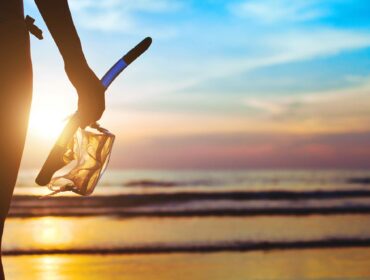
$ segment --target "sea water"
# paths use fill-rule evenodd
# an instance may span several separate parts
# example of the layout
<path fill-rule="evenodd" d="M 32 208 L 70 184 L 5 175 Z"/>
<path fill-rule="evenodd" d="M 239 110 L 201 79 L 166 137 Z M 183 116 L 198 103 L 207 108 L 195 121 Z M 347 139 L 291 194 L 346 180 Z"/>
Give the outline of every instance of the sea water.
<path fill-rule="evenodd" d="M 20 174 L 5 231 L 3 251 L 7 255 L 74 253 L 102 254 L 184 252 L 204 252 L 250 250 L 268 250 L 276 248 L 291 248 L 353 246 L 368 246 L 370 238 L 370 171 L 342 170 L 338 171 L 260 170 L 174 171 L 127 170 L 123 171 L 109 171 L 105 174 L 93 195 L 89 197 L 82 197 L 68 193 L 39 200 L 40 196 L 48 193 L 47 189 L 34 185 L 35 171 L 24 171 Z"/>

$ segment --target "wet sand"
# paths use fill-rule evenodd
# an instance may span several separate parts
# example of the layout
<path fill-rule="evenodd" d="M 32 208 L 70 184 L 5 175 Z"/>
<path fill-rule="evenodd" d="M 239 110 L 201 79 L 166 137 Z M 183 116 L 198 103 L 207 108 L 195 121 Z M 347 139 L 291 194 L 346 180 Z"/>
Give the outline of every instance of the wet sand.
<path fill-rule="evenodd" d="M 66 255 L 10 256 L 4 257 L 7 278 L 13 280 L 34 279 L 43 280 L 49 279 L 58 280 L 72 279 L 77 280 L 86 279 L 93 280 L 108 279 L 113 280 L 117 279 L 138 280 L 156 279 L 165 280 L 190 280 L 211 279 L 216 280 L 267 279 L 370 279 L 370 248 L 350 248 L 348 249 L 318 249 L 274 251 L 266 252 L 262 251 L 241 253 L 179 254 L 119 255 Z"/>
<path fill-rule="evenodd" d="M 41 251 L 46 254 L 62 252 L 69 253 L 78 251 L 86 253 L 103 252 L 115 252 L 119 253 L 136 252 L 165 252 L 169 250 L 173 252 L 200 251 L 220 251 L 231 250 L 252 249 L 312 247 L 359 246 L 369 245 L 370 235 L 370 215 L 338 215 L 336 216 L 310 216 L 306 218 L 288 216 L 276 217 L 259 217 L 245 218 L 241 217 L 165 218 L 145 218 L 125 219 L 105 217 L 64 218 L 60 217 L 20 218 L 12 218 L 7 220 L 4 234 L 3 253 L 8 254 L 23 254 Z"/>
<path fill-rule="evenodd" d="M 197 280 L 302 279 L 370 279 L 370 190 L 363 178 L 370 177 L 370 173 L 336 172 L 261 172 L 183 172 L 145 172 L 130 174 L 122 172 L 108 176 L 92 197 L 58 196 L 40 200 L 38 195 L 47 194 L 47 190 L 30 186 L 35 176 L 24 178 L 14 197 L 9 218 L 6 223 L 3 247 L 4 263 L 8 280 L 29 279 L 45 280 L 86 279 L 112 279 Z"/>

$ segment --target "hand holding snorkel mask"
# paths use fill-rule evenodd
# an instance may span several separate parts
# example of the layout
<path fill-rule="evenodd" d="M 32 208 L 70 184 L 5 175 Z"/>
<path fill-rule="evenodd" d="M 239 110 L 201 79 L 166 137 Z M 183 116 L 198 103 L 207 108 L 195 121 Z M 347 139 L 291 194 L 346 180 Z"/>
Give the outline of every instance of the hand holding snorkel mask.
<path fill-rule="evenodd" d="M 36 179 L 36 183 L 41 186 L 47 186 L 52 191 L 51 195 L 61 192 L 67 191 L 71 191 L 84 196 L 92 194 L 99 180 L 103 174 L 108 164 L 115 136 L 107 130 L 95 123 L 86 128 L 80 129 L 86 125 L 77 112 L 69 120 L 51 151 Z M 152 42 L 151 38 L 147 37 L 125 55 L 105 74 L 101 80 L 101 84 L 106 90 L 116 77 L 129 65 L 148 49 Z M 66 174 L 62 176 L 53 177 L 54 173 L 74 162 L 74 167 Z"/>

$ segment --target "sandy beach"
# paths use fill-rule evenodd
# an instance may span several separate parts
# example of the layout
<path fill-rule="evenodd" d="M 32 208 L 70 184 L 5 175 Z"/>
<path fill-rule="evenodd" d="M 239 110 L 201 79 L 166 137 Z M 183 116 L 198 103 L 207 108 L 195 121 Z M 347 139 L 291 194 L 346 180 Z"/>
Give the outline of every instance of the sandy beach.
<path fill-rule="evenodd" d="M 244 253 L 180 254 L 120 255 L 53 255 L 4 257 L 4 262 L 8 279 L 16 280 L 31 279 L 47 280 L 51 279 L 58 280 L 93 280 L 104 279 L 117 280 L 121 279 L 132 280 L 170 280 L 174 279 L 183 280 L 203 280 L 212 279 L 216 280 L 267 279 L 275 280 L 280 279 L 370 279 L 370 249 L 360 248 L 358 249 L 334 249 L 270 251 L 266 252 L 261 251 Z"/>
<path fill-rule="evenodd" d="M 120 172 L 107 175 L 93 196 L 85 198 L 69 195 L 38 199 L 48 191 L 31 186 L 32 175 L 20 178 L 5 229 L 3 247 L 5 271 L 9 279 L 65 280 L 70 279 L 150 279 L 160 280 L 181 279 L 214 279 L 219 280 L 268 279 L 370 279 L 370 197 L 367 180 L 370 172 L 272 172 L 268 171 L 258 172 L 160 172 Z"/>

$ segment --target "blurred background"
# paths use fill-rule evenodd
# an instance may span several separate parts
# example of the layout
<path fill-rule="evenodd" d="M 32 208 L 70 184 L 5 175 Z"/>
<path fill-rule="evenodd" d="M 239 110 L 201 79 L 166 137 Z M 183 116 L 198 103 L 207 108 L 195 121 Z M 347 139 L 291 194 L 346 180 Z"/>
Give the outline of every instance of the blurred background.
<path fill-rule="evenodd" d="M 153 36 L 153 46 L 112 84 L 107 94 L 106 112 L 99 123 L 117 135 L 109 168 L 92 197 L 86 198 L 65 194 L 42 200 L 37 199 L 48 191 L 33 184 L 35 177 L 64 124 L 64 119 L 76 110 L 77 95 L 66 77 L 62 59 L 33 1 L 25 0 L 25 9 L 44 31 L 44 41 L 31 40 L 34 71 L 34 95 L 28 136 L 22 166 L 6 231 L 3 249 L 10 279 L 25 279 L 19 267 L 27 267 L 35 279 L 211 279 L 370 279 L 370 147 L 370 21 L 370 2 L 357 0 L 257 0 L 204 0 L 200 1 L 164 0 L 104 0 L 70 0 L 69 4 L 90 66 L 100 78 L 114 62 L 146 36 Z"/>

